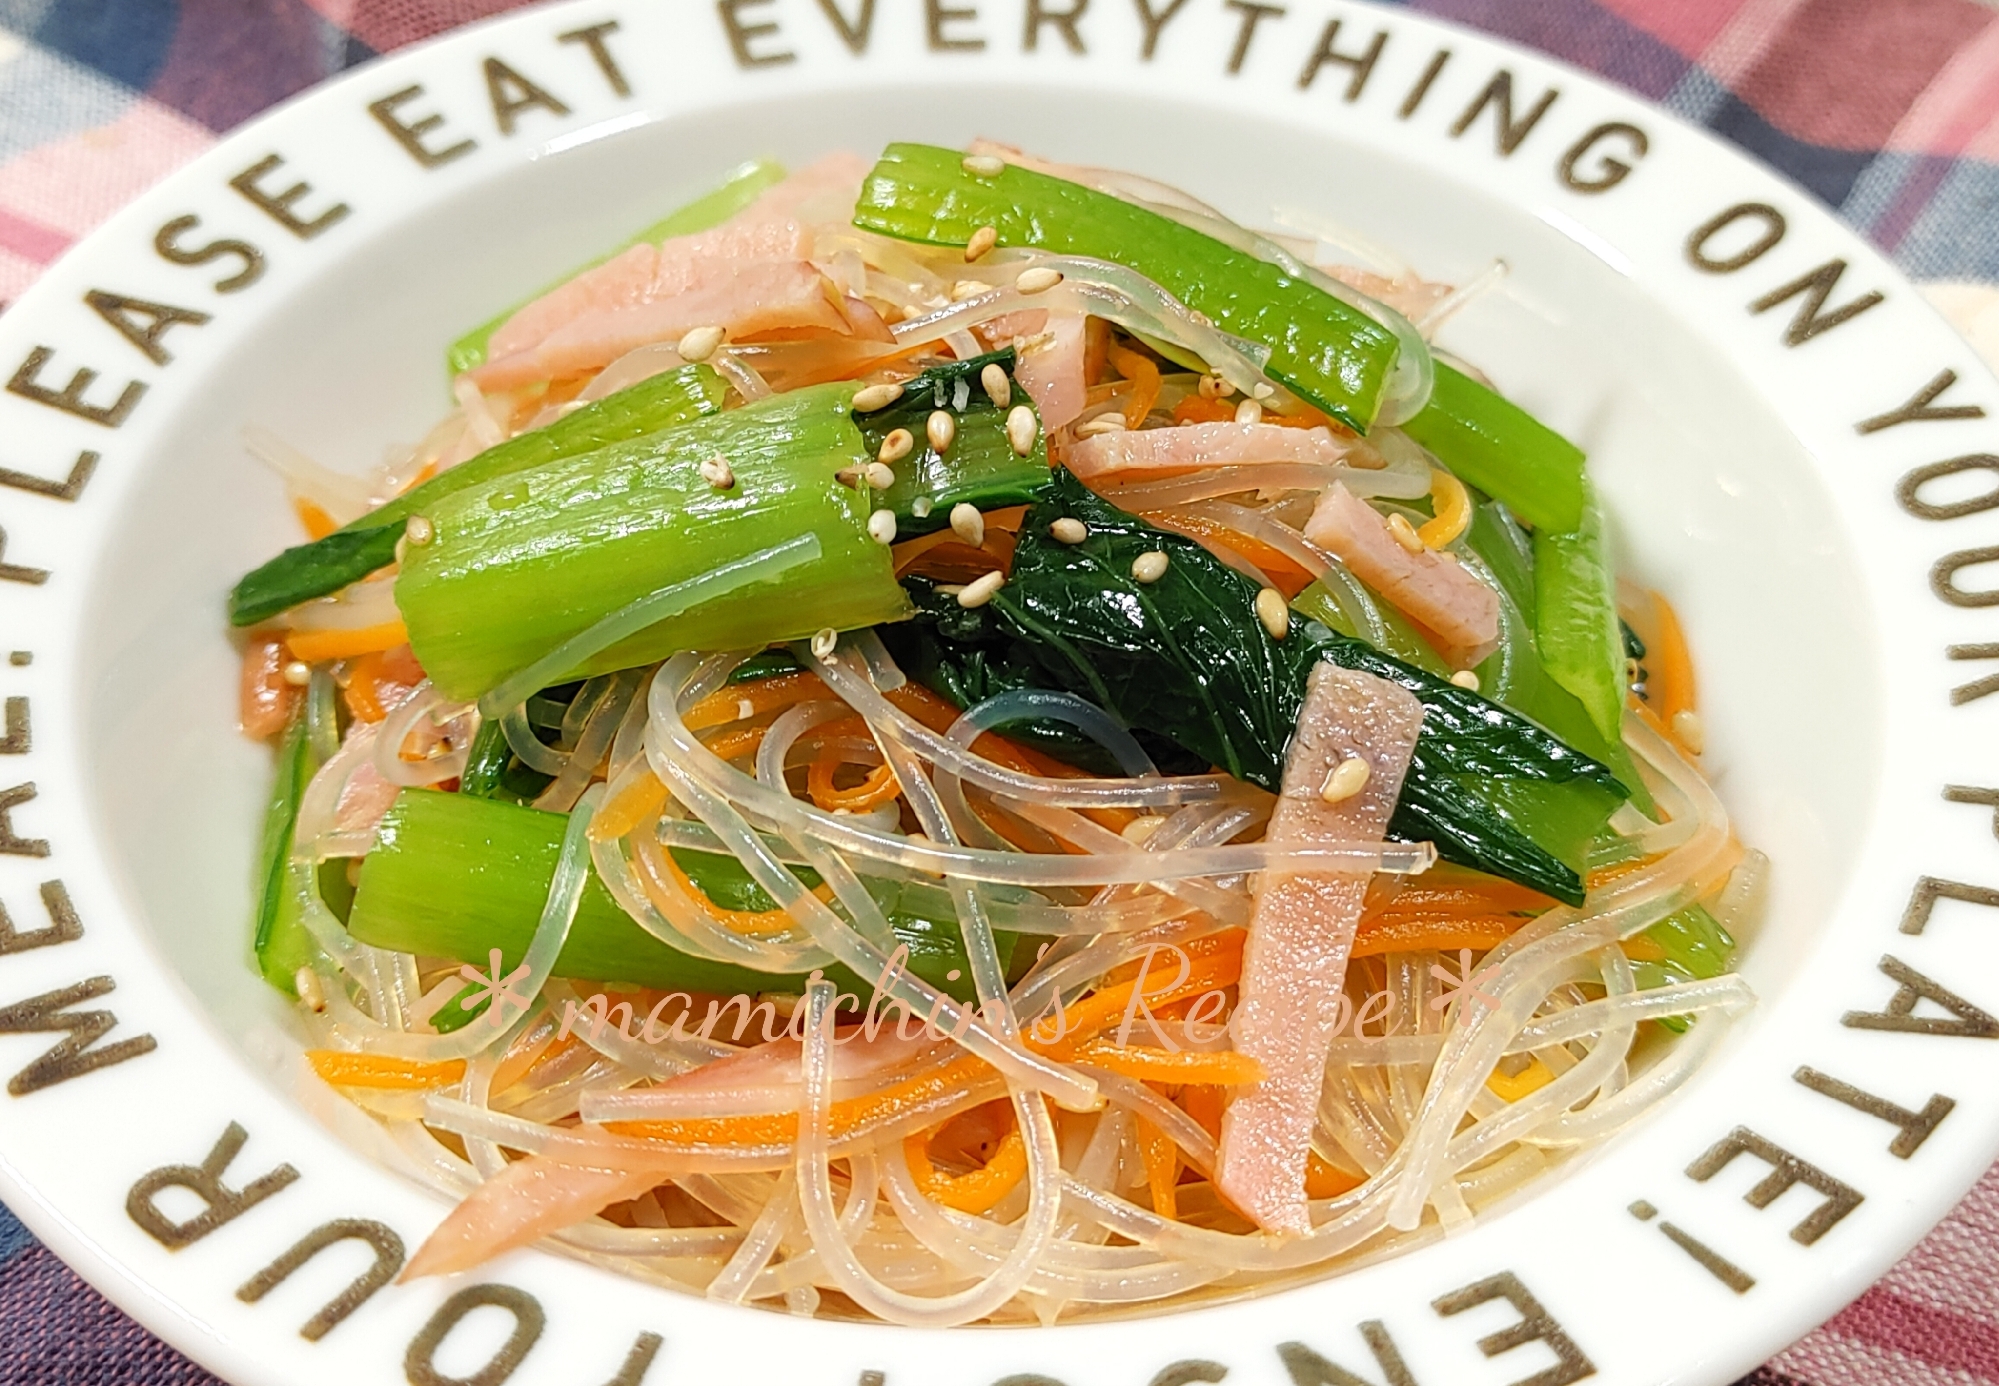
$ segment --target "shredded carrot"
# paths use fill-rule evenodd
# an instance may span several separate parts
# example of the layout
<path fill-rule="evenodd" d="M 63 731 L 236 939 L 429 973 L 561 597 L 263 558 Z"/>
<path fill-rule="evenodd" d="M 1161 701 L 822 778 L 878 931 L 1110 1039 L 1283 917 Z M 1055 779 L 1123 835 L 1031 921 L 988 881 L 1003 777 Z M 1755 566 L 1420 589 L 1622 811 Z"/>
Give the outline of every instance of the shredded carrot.
<path fill-rule="evenodd" d="M 1001 1086 L 997 1073 L 979 1059 L 966 1055 L 935 1069 L 901 1081 L 870 1095 L 833 1102 L 829 1112 L 831 1135 L 835 1140 L 864 1132 L 892 1120 L 939 1105 L 944 1102 L 991 1092 Z M 611 1122 L 604 1125 L 607 1132 L 682 1145 L 724 1146 L 790 1144 L 798 1135 L 798 1112 L 732 1116 Z"/>
<path fill-rule="evenodd" d="M 324 509 L 311 500 L 294 496 L 292 503 L 294 511 L 309 538 L 316 541 L 335 531 L 340 526 Z"/>
<path fill-rule="evenodd" d="M 668 795 L 665 787 L 650 771 L 636 777 L 602 806 L 589 824 L 588 835 L 592 841 L 608 841 L 623 837 L 642 824 L 656 817 L 664 809 Z"/>
<path fill-rule="evenodd" d="M 1085 317 L 1084 330 L 1084 377 L 1086 385 L 1095 385 L 1104 379 L 1108 366 L 1108 350 L 1112 339 L 1111 326 L 1106 320 L 1093 316 Z"/>
<path fill-rule="evenodd" d="M 1647 651 L 1648 691 L 1653 709 L 1664 726 L 1671 730 L 1678 712 L 1695 710 L 1697 700 L 1695 676 L 1689 650 L 1678 618 L 1669 601 L 1653 592 L 1656 638 Z"/>
<path fill-rule="evenodd" d="M 956 1176 L 937 1169 L 930 1157 L 930 1142 L 940 1128 L 911 1135 L 904 1141 L 904 1153 L 916 1186 L 927 1198 L 963 1213 L 982 1214 L 994 1208 L 1024 1178 L 1027 1167 L 1025 1143 L 1016 1121 L 1011 1126 L 983 1167 Z"/>
<path fill-rule="evenodd" d="M 1323 1199 L 1336 1197 L 1360 1186 L 1364 1179 L 1333 1166 L 1315 1151 L 1308 1151 L 1305 1190 L 1308 1198 Z"/>
<path fill-rule="evenodd" d="M 309 664 L 385 651 L 408 641 L 408 633 L 402 621 L 396 620 L 369 627 L 352 629 L 294 630 L 287 634 L 286 641 L 295 657 Z"/>
<path fill-rule="evenodd" d="M 1145 1170 L 1154 1212 L 1164 1218 L 1177 1220 L 1177 1185 L 1179 1170 L 1179 1156 L 1177 1147 L 1165 1133 L 1142 1116 L 1136 1119 L 1137 1144 Z"/>
<path fill-rule="evenodd" d="M 722 687 L 702 699 L 683 714 L 683 722 L 690 730 L 698 731 L 762 715 L 825 694 L 827 688 L 815 672 L 801 671 Z"/>
<path fill-rule="evenodd" d="M 1010 571 L 1017 533 L 1026 513 L 1025 505 L 997 509 L 984 515 L 985 541 L 976 548 L 964 543 L 952 529 L 945 528 L 896 544 L 893 549 L 897 578 L 911 572 L 945 581 L 967 581 L 995 569 Z"/>
<path fill-rule="evenodd" d="M 434 1062 L 413 1060 L 391 1055 L 312 1049 L 306 1051 L 306 1057 L 321 1078 L 332 1085 L 390 1090 L 424 1090 L 445 1086 L 463 1079 L 467 1063 L 461 1059 Z"/>
<path fill-rule="evenodd" d="M 781 907 L 765 911 L 754 911 L 727 909 L 717 904 L 701 890 L 683 870 L 671 851 L 662 850 L 660 854 L 678 884 L 690 895 L 704 904 L 719 924 L 737 933 L 754 936 L 781 933 L 798 926 L 790 913 Z M 830 901 L 832 897 L 831 887 L 822 883 L 812 892 L 821 899 Z"/>
<path fill-rule="evenodd" d="M 1170 955 L 1154 958 L 1155 968 L 1144 975 L 1144 1003 L 1155 1010 L 1178 1000 L 1226 987 L 1239 980 L 1246 931 L 1235 927 L 1181 945 L 1190 965 L 1188 976 L 1176 986 L 1168 986 L 1179 973 L 1179 959 Z M 1063 1033 L 1051 1042 L 1039 1036 L 1040 1021 L 1025 1027 L 1024 1038 L 1029 1046 L 1058 1059 L 1074 1059 L 1082 1048 L 1122 1018 L 1141 982 L 1135 973 L 1130 978 L 1103 987 L 1065 1010 Z M 1181 1075 L 1176 1081 L 1202 1083 L 1197 1076 Z"/>
<path fill-rule="evenodd" d="M 1441 549 L 1462 535 L 1469 526 L 1472 518 L 1472 506 L 1467 489 L 1453 474 L 1434 466 L 1431 470 L 1431 494 L 1434 505 L 1434 517 L 1419 527 L 1416 532 L 1425 546 L 1431 549 Z"/>
<path fill-rule="evenodd" d="M 708 750 L 719 758 L 727 761 L 754 754 L 759 748 L 769 726 L 759 725 L 728 731 L 704 743 Z"/>
<path fill-rule="evenodd" d="M 1212 1138 L 1219 1139 L 1223 1112 L 1225 1105 L 1225 1094 L 1221 1088 L 1206 1085 L 1190 1084 L 1181 1088 L 1177 1098 L 1178 1105 Z"/>
<path fill-rule="evenodd" d="M 818 807 L 830 811 L 863 812 L 894 800 L 901 794 L 901 787 L 891 767 L 886 764 L 872 768 L 858 786 L 842 789 L 834 783 L 834 773 L 839 762 L 830 754 L 812 762 L 808 768 L 808 791 Z"/>
<path fill-rule="evenodd" d="M 1538 1057 L 1530 1056 L 1529 1061 L 1518 1073 L 1510 1076 L 1504 1074 L 1496 1067 L 1488 1077 L 1486 1085 L 1493 1093 L 1508 1103 L 1516 1102 L 1545 1086 L 1556 1076 Z"/>
<path fill-rule="evenodd" d="M 1439 863 L 1418 877 L 1407 879 L 1392 893 L 1368 902 L 1366 915 L 1469 916 L 1543 911 L 1558 903 L 1551 897 L 1504 879 L 1448 863 Z"/>
<path fill-rule="evenodd" d="M 1121 1045 L 1099 1038 L 1080 1047 L 1075 1054 L 1076 1059 L 1140 1081 L 1199 1084 L 1217 1086 L 1242 1086 L 1261 1082 L 1266 1075 L 1263 1065 L 1252 1056 L 1232 1050 L 1202 1051 L 1173 1051 L 1137 1045 Z"/>
<path fill-rule="evenodd" d="M 1141 512 L 1141 517 L 1158 527 L 1173 530 L 1194 538 L 1208 548 L 1224 548 L 1239 554 L 1264 573 L 1289 601 L 1313 582 L 1313 575 L 1280 551 L 1220 521 L 1186 513 Z"/>
<path fill-rule="evenodd" d="M 1123 416 L 1128 429 L 1136 429 L 1140 427 L 1158 399 L 1161 386 L 1161 375 L 1156 365 L 1143 353 L 1125 348 L 1113 342 L 1107 348 L 1108 360 L 1131 385 L 1131 394 L 1124 406 Z"/>
<path fill-rule="evenodd" d="M 1356 958 L 1399 952 L 1472 950 L 1481 952 L 1500 944 L 1528 920 L 1513 914 L 1426 919 L 1406 916 L 1363 919 L 1349 955 Z"/>
<path fill-rule="evenodd" d="M 383 721 L 387 712 L 381 704 L 378 691 L 383 652 L 373 651 L 358 657 L 350 671 L 350 680 L 344 695 L 350 709 L 358 720 L 371 723 Z"/>

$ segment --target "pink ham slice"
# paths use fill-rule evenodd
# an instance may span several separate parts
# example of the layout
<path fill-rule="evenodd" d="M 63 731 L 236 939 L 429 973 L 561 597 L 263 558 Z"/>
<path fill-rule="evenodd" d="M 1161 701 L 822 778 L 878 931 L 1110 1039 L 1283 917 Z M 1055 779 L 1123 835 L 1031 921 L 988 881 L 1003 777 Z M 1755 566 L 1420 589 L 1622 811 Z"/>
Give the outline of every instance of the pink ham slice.
<path fill-rule="evenodd" d="M 1055 431 L 1076 419 L 1086 406 L 1085 357 L 1086 317 L 1080 313 L 1052 312 L 1036 308 L 1005 314 L 979 325 L 974 332 L 990 350 L 1013 344 L 1020 348 L 1014 378 L 1031 398 L 1045 430 Z"/>
<path fill-rule="evenodd" d="M 1210 422 L 1101 435 L 1081 440 L 1070 451 L 1066 465 L 1083 481 L 1124 473 L 1138 477 L 1214 466 L 1271 462 L 1337 465 L 1347 452 L 1326 427 L 1302 429 L 1266 424 Z"/>
<path fill-rule="evenodd" d="M 634 1198 L 663 1181 L 662 1172 L 609 1169 L 566 1163 L 540 1154 L 516 1162 L 477 1188 L 447 1216 L 413 1256 L 399 1278 L 406 1281 L 425 1276 L 460 1272 L 591 1217 L 611 1204 Z"/>
<path fill-rule="evenodd" d="M 1348 957 L 1369 879 L 1363 874 L 1311 874 L 1268 876 L 1254 904 L 1244 955 L 1240 1002 L 1230 1022 L 1234 1046 L 1263 1063 L 1267 1078 L 1235 1099 L 1223 1114 L 1216 1183 L 1229 1200 L 1266 1230 L 1290 1233 L 1310 1231 L 1304 1177 Z M 1266 840 L 1290 844 L 1381 840 L 1400 789 L 1420 728 L 1423 707 L 1405 688 L 1370 675 L 1323 662 L 1312 671 Z M 1356 755 L 1369 763 L 1370 775 L 1359 792 L 1334 805 L 1321 796 L 1330 770 Z"/>
<path fill-rule="evenodd" d="M 868 165 L 849 153 L 827 157 L 784 180 L 723 225 L 656 245 L 638 245 L 577 276 L 518 310 L 491 337 L 488 363 L 471 374 L 483 390 L 498 390 L 603 366 L 635 347 L 677 336 L 694 326 L 721 325 L 738 337 L 784 328 L 813 328 L 846 334 L 851 329 L 835 295 L 808 261 L 818 224 L 846 221 Z"/>
<path fill-rule="evenodd" d="M 1497 593 L 1471 574 L 1451 556 L 1427 549 L 1412 554 L 1395 539 L 1382 515 L 1337 482 L 1324 492 L 1303 529 L 1304 537 L 1341 558 L 1359 578 L 1403 612 L 1459 650 L 1474 651 L 1490 645 L 1498 636 L 1499 603 Z"/>

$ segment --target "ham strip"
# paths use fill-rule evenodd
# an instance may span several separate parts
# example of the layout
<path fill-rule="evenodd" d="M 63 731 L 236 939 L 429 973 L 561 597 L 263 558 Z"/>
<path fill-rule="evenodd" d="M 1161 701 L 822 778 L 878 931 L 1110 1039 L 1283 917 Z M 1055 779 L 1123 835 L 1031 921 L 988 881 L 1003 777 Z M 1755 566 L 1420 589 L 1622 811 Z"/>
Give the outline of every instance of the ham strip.
<path fill-rule="evenodd" d="M 400 1276 L 401 1281 L 465 1270 L 588 1218 L 614 1203 L 634 1198 L 663 1181 L 662 1172 L 606 1169 L 570 1164 L 537 1154 L 513 1163 L 460 1202 L 415 1253 Z"/>
<path fill-rule="evenodd" d="M 1360 579 L 1411 618 L 1442 638 L 1448 646 L 1473 652 L 1498 639 L 1499 596 L 1450 556 L 1426 548 L 1412 553 L 1396 540 L 1381 514 L 1337 482 L 1323 493 L 1302 531 L 1307 539 L 1340 557 Z"/>
<path fill-rule="evenodd" d="M 640 244 L 575 277 L 518 310 L 491 337 L 488 363 L 470 374 L 483 390 L 500 390 L 605 366 L 639 345 L 675 338 L 695 326 L 719 325 L 738 338 L 781 329 L 809 328 L 846 334 L 852 329 L 836 294 L 809 262 L 818 225 L 847 220 L 868 166 L 850 153 L 829 156 L 784 180 L 721 226 L 654 245 Z"/>
<path fill-rule="evenodd" d="M 1256 898 L 1245 947 L 1239 1004 L 1230 1022 L 1234 1047 L 1263 1063 L 1267 1077 L 1235 1099 L 1223 1113 L 1216 1182 L 1226 1197 L 1265 1230 L 1301 1234 L 1310 1230 L 1305 1189 L 1307 1162 L 1348 960 L 1369 879 L 1361 874 L 1270 874 Z M 1381 840 L 1413 752 L 1424 711 L 1416 698 L 1397 684 L 1326 662 L 1313 669 L 1266 837 L 1272 844 Z M 1371 772 L 1359 791 L 1332 805 L 1321 794 L 1330 772 L 1352 756 L 1365 760 Z"/>
<path fill-rule="evenodd" d="M 1342 462 L 1346 451 L 1325 427 L 1303 429 L 1264 424 L 1209 422 L 1100 435 L 1081 440 L 1070 450 L 1066 465 L 1083 481 L 1122 473 L 1157 474 L 1244 463 L 1298 463 L 1332 465 Z"/>

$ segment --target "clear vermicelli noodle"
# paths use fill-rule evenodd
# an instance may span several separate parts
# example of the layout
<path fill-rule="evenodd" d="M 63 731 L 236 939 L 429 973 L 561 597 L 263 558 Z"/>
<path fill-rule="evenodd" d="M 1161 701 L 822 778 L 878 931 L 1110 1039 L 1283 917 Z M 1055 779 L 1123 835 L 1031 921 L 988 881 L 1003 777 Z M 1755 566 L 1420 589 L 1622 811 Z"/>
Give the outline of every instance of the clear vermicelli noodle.
<path fill-rule="evenodd" d="M 295 1009 L 314 1075 L 450 1208 L 405 1273 L 454 1274 L 531 1243 L 722 1302 L 919 1326 L 1051 1323 L 1248 1294 L 1396 1254 L 1476 1219 L 1656 1108 L 1693 1075 L 1755 998 L 1732 965 L 1767 896 L 1769 861 L 1740 842 L 1699 764 L 1707 743 L 1687 641 L 1668 600 L 1619 574 L 1582 450 L 1428 345 L 1443 322 L 1502 289 L 1503 265 L 1458 288 L 1310 258 L 1352 238 L 1313 223 L 1315 241 L 1252 233 L 1166 185 L 978 143 L 968 152 L 905 144 L 785 171 L 749 164 L 697 205 L 451 346 L 453 413 L 373 477 L 330 474 L 264 429 L 248 441 L 285 481 L 308 536 L 237 585 L 244 730 L 278 747 L 255 929 L 258 968 Z"/>

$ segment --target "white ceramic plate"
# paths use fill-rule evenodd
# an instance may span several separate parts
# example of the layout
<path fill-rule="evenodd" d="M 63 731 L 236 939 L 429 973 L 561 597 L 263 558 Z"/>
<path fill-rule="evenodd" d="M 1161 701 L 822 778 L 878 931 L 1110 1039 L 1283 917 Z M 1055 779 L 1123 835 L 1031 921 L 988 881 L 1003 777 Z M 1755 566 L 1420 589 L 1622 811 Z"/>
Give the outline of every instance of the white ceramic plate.
<path fill-rule="evenodd" d="M 231 1380 L 951 1386 L 1384 1381 L 1388 1383 L 1724 1382 L 1855 1296 L 1949 1207 L 1999 1149 L 1999 949 L 1994 632 L 1988 591 L 1999 386 L 1891 268 L 1801 193 L 1704 135 L 1573 70 L 1404 13 L 1349 5 L 917 0 L 593 1 L 514 15 L 348 76 L 255 123 L 125 210 L 0 319 L 0 516 L 3 739 L 0 744 L 0 1033 L 0 1193 L 51 1246 L 144 1323 Z M 1217 1308 L 1052 1330 L 916 1333 L 717 1307 L 540 1252 L 514 1254 L 462 1283 L 381 1284 L 368 1241 L 338 1240 L 259 1299 L 242 1287 L 317 1228 L 420 1241 L 444 1209 L 331 1126 L 334 1101 L 305 1077 L 287 1014 L 246 963 L 249 864 L 267 755 L 236 736 L 223 592 L 293 534 L 277 483 L 243 456 L 239 429 L 262 422 L 317 456 L 359 469 L 441 409 L 440 347 L 453 335 L 695 193 L 744 157 L 983 135 L 1177 181 L 1251 223 L 1280 201 L 1341 219 L 1445 281 L 1506 259 L 1508 286 L 1453 322 L 1444 340 L 1590 451 L 1632 567 L 1679 602 L 1699 661 L 1714 773 L 1744 836 L 1776 859 L 1775 912 L 1742 963 L 1763 1001 L 1694 1085 L 1587 1162 L 1469 1233 L 1330 1281 Z M 535 81 L 559 103 L 496 115 L 494 59 Z M 340 1294 L 351 1313 L 317 1340 L 300 1328 Z M 121 310 L 93 290 L 178 311 Z"/>

